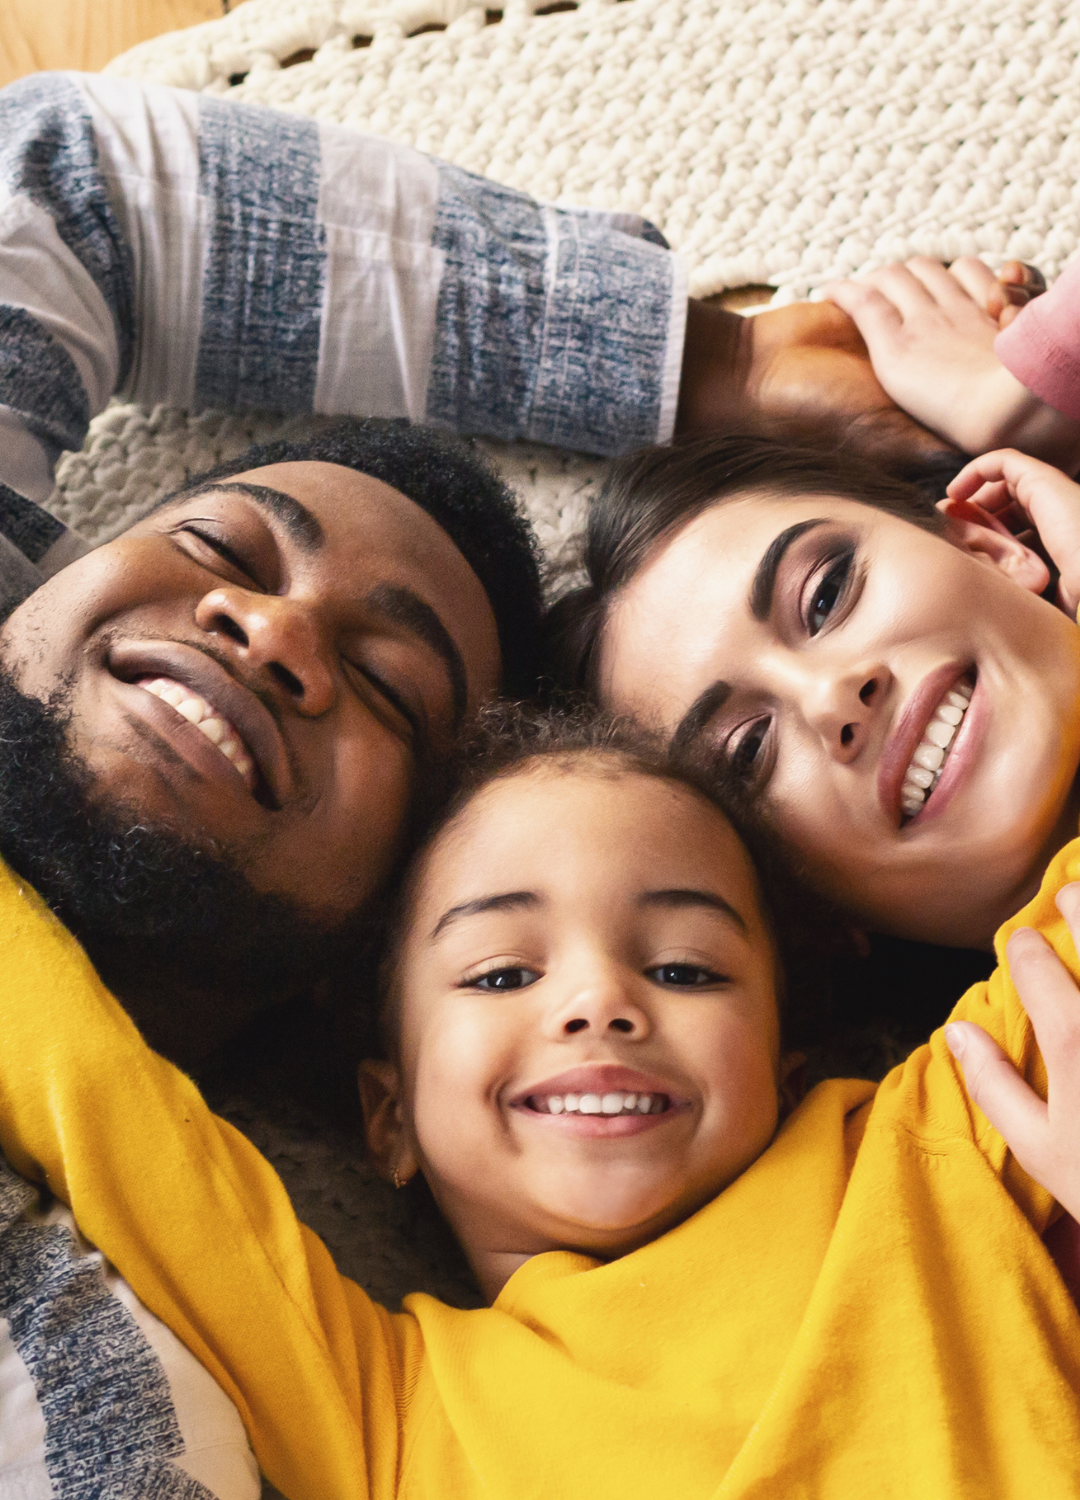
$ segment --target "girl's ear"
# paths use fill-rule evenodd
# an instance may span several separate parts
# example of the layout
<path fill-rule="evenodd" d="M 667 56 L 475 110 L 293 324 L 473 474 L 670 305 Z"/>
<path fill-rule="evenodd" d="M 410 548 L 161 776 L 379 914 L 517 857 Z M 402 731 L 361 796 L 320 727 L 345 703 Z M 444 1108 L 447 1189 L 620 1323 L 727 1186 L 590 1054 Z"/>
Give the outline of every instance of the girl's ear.
<path fill-rule="evenodd" d="M 999 519 L 969 500 L 947 498 L 938 503 L 938 508 L 948 519 L 947 539 L 955 545 L 1004 573 L 1025 590 L 1041 595 L 1050 584 L 1050 572 L 1042 558 L 1009 531 Z"/>
<path fill-rule="evenodd" d="M 806 1092 L 808 1060 L 804 1054 L 797 1052 L 786 1052 L 781 1055 L 779 1063 L 779 1082 L 778 1086 L 781 1122 L 787 1118 L 800 1103 Z"/>
<path fill-rule="evenodd" d="M 358 1071 L 358 1086 L 365 1123 L 365 1134 L 369 1154 L 379 1175 L 401 1188 L 419 1170 L 419 1164 L 405 1128 L 401 1106 L 401 1081 L 397 1067 L 391 1062 L 367 1059 L 361 1062 Z"/>

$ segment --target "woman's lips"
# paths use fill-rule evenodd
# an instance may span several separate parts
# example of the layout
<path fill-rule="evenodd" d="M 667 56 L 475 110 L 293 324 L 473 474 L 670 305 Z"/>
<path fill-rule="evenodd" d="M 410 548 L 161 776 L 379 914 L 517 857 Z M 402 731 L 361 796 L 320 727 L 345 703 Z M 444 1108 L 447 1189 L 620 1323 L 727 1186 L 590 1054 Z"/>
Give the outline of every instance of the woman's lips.
<path fill-rule="evenodd" d="M 900 715 L 899 719 L 882 752 L 877 776 L 879 800 L 886 815 L 898 828 L 903 824 L 902 787 L 913 758 L 939 705 L 956 683 L 973 674 L 972 664 L 954 663 L 944 665 L 928 675 L 912 692 Z M 966 728 L 962 723 L 945 764 L 946 770 Z M 970 708 L 964 718 L 970 717 Z"/>

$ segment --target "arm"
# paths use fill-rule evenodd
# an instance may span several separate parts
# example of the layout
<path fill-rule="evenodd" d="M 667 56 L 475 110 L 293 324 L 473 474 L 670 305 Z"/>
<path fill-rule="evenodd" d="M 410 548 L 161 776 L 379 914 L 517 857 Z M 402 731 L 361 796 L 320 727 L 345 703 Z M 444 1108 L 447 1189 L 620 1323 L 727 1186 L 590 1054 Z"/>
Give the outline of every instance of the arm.
<path fill-rule="evenodd" d="M 867 344 L 874 370 L 886 391 L 900 406 L 969 454 L 1009 444 L 1071 470 L 1080 464 L 1080 405 L 1075 413 L 1047 400 L 1042 384 L 1032 384 L 1008 352 L 1025 338 L 1023 331 L 1033 317 L 1044 321 L 1056 289 L 1023 308 L 1004 332 L 986 309 L 996 279 L 980 261 L 964 260 L 947 270 L 936 261 L 920 256 L 861 278 L 829 285 L 825 294 L 853 318 Z"/>
<path fill-rule="evenodd" d="M 323 1245 L 297 1222 L 276 1173 L 241 1135 L 211 1115 L 191 1081 L 147 1049 L 129 1019 L 103 987 L 78 945 L 31 891 L 0 866 L 0 1137 L 9 1160 L 22 1175 L 44 1179 L 74 1209 L 82 1231 L 115 1262 L 141 1299 L 178 1334 L 237 1404 L 264 1473 L 293 1500 L 335 1500 L 389 1492 L 399 1459 L 398 1416 L 402 1354 L 391 1318 L 338 1275 Z"/>
<path fill-rule="evenodd" d="M 1045 1099 L 1030 1086 L 986 1029 L 970 1021 L 957 1021 L 946 1027 L 946 1041 L 962 1067 L 965 1082 L 974 1102 L 1004 1138 L 1022 1167 L 1048 1190 L 1074 1219 L 1080 1219 L 1080 1054 L 1080 985 L 1044 936 L 1030 928 L 1018 928 L 1006 947 L 1014 984 L 1026 1010 L 1046 1066 L 1047 1082 Z M 1055 899 L 1074 948 L 1080 936 L 1080 884 L 1065 885 Z"/>

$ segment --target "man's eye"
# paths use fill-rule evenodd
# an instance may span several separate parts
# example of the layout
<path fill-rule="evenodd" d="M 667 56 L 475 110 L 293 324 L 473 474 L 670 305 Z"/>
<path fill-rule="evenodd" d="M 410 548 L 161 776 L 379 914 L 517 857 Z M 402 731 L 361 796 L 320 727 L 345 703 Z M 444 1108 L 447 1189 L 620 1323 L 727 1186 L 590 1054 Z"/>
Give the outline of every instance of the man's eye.
<path fill-rule="evenodd" d="M 469 981 L 467 987 L 489 992 L 497 992 L 515 990 L 527 987 L 535 982 L 541 977 L 538 972 L 521 966 L 509 966 L 489 971 Z"/>
<path fill-rule="evenodd" d="M 762 750 L 768 737 L 770 721 L 767 717 L 753 722 L 741 737 L 730 747 L 728 756 L 729 766 L 736 776 L 744 780 L 750 780 L 759 768 Z"/>
<path fill-rule="evenodd" d="M 646 976 L 656 983 L 666 987 L 681 988 L 696 988 L 714 985 L 722 981 L 722 976 L 711 970 L 697 965 L 674 963 L 663 965 L 648 971 Z"/>
<path fill-rule="evenodd" d="M 258 587 L 251 567 L 223 539 L 207 528 L 188 523 L 176 528 L 181 532 L 191 535 L 229 564 L 247 579 Z"/>
<path fill-rule="evenodd" d="M 848 549 L 835 558 L 822 577 L 813 586 L 806 613 L 806 627 L 810 636 L 815 636 L 825 625 L 838 602 L 844 595 L 851 572 L 854 555 L 853 549 Z"/>

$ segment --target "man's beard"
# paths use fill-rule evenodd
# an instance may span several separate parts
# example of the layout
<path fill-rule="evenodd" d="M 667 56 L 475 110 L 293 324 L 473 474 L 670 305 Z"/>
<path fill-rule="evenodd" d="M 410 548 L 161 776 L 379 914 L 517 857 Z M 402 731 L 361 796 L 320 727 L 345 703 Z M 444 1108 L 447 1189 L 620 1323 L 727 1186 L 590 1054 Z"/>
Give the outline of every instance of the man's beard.
<path fill-rule="evenodd" d="M 256 893 L 240 869 L 209 842 L 186 839 L 171 827 L 147 825 L 132 808 L 95 801 L 91 771 L 69 746 L 70 695 L 61 689 L 48 703 L 24 694 L 0 664 L 0 855 L 37 891 L 87 951 L 98 971 L 155 1044 L 165 1051 L 195 1056 L 222 1041 L 262 1007 L 339 981 L 355 991 L 368 964 L 373 922 L 364 912 L 331 928 L 283 897 Z"/>

